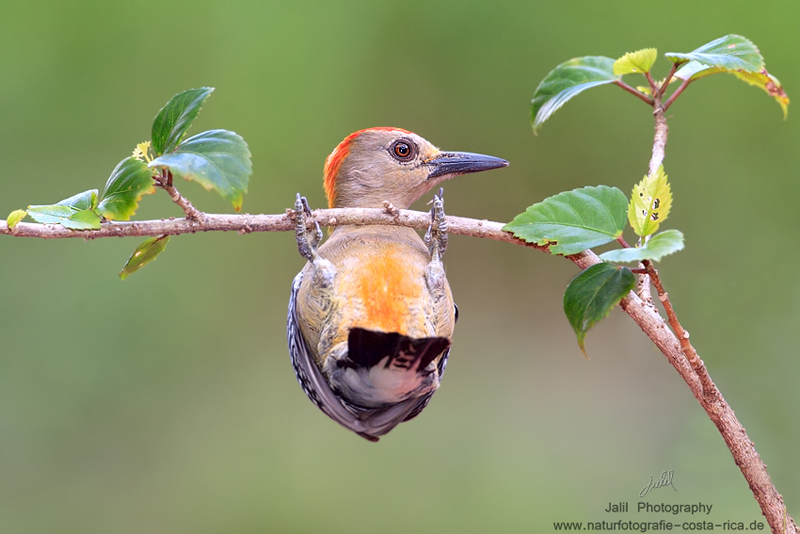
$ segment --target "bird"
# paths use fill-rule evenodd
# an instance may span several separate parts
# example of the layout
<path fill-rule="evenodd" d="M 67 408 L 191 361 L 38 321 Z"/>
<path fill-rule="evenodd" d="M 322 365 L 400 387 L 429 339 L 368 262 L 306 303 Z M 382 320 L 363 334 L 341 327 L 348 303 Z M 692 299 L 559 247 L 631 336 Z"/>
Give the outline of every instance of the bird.
<path fill-rule="evenodd" d="M 376 441 L 400 423 L 418 416 L 439 386 L 446 365 L 458 312 L 441 262 L 448 241 L 442 189 L 434 195 L 430 226 L 423 240 L 414 228 L 384 225 L 344 225 L 336 227 L 321 246 L 322 232 L 316 222 L 309 231 L 307 224 L 312 215 L 307 200 L 298 194 L 294 207 L 295 231 L 299 252 L 308 261 L 292 282 L 287 322 L 287 337 L 293 369 L 304 392 L 330 418 L 368 440 Z M 358 131 L 346 137 L 327 158 L 324 167 L 324 188 L 330 208 L 407 208 L 443 181 L 456 176 L 508 166 L 507 160 L 482 154 L 442 151 L 417 134 L 396 127 L 377 127 Z"/>

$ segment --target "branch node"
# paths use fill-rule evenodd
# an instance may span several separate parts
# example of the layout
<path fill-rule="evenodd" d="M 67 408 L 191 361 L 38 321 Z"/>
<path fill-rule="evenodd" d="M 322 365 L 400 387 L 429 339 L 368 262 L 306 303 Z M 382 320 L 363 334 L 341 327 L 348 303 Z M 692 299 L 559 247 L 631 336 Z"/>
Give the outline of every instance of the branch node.
<path fill-rule="evenodd" d="M 383 201 L 384 210 L 385 212 L 395 218 L 399 217 L 399 211 L 390 201 L 386 200 Z"/>

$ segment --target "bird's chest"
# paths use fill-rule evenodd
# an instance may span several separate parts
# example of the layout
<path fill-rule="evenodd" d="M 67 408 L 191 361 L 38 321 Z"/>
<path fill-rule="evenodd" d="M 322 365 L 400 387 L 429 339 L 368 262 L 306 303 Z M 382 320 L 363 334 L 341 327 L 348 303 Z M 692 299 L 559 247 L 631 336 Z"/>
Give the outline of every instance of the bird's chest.
<path fill-rule="evenodd" d="M 330 356 L 337 358 L 346 354 L 348 336 L 351 329 L 356 327 L 379 332 L 396 333 L 414 338 L 437 336 L 451 338 L 454 322 L 452 296 L 439 261 L 433 267 L 426 247 L 417 233 L 406 228 L 364 227 L 340 227 L 319 250 L 319 259 L 307 264 L 296 302 L 300 326 L 320 365 Z"/>
<path fill-rule="evenodd" d="M 431 312 L 430 296 L 427 290 L 425 274 L 428 258 L 418 250 L 405 244 L 392 241 L 381 243 L 366 238 L 353 243 L 350 252 L 332 260 L 337 270 L 336 292 L 342 313 L 342 323 L 348 327 L 359 327 L 414 336 L 431 335 L 426 326 L 426 318 Z"/>

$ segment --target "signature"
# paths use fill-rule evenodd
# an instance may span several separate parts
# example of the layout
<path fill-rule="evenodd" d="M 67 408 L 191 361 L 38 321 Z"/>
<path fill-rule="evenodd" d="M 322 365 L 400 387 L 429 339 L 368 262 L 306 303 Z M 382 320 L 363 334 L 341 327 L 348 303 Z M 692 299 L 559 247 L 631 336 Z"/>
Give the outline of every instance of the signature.
<path fill-rule="evenodd" d="M 677 492 L 672 482 L 673 474 L 673 469 L 668 471 L 663 471 L 660 478 L 654 481 L 652 475 L 647 484 L 641 491 L 639 494 L 640 497 L 643 497 L 649 493 L 651 489 L 664 487 L 669 486 L 673 488 L 673 490 Z"/>

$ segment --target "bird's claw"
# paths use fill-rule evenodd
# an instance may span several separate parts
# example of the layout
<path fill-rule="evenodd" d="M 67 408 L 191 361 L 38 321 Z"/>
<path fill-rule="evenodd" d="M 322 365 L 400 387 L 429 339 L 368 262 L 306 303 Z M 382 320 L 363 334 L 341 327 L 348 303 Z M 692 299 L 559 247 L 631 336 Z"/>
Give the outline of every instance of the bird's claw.
<path fill-rule="evenodd" d="M 432 203 L 433 205 L 430 212 L 431 216 L 431 222 L 424 237 L 424 241 L 428 247 L 432 259 L 441 259 L 445 252 L 447 247 L 448 235 L 448 227 L 446 218 L 443 207 L 443 188 L 440 188 L 438 194 L 435 194 Z"/>
<path fill-rule="evenodd" d="M 313 232 L 309 232 L 307 228 L 307 218 L 312 215 L 307 199 L 298 193 L 294 207 L 295 217 L 295 231 L 298 250 L 301 255 L 308 260 L 315 260 L 317 253 L 317 247 L 323 236 L 321 229 L 318 223 L 314 220 L 314 228 Z"/>

